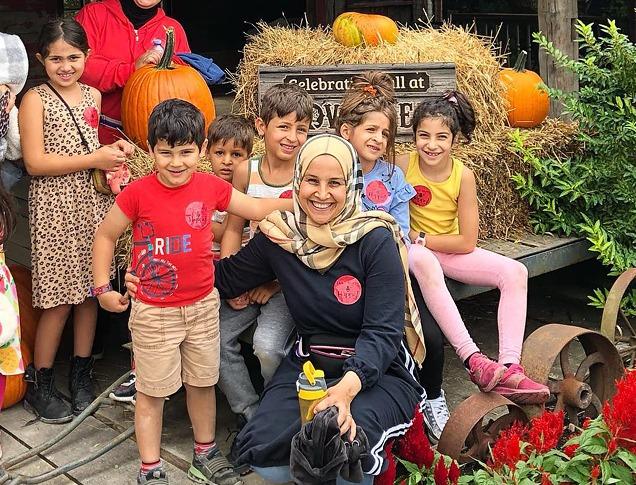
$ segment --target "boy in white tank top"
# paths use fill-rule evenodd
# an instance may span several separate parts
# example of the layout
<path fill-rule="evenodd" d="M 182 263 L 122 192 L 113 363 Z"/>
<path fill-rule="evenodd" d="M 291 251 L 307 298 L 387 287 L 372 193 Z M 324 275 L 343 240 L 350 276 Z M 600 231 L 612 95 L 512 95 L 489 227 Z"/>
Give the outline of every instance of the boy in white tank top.
<path fill-rule="evenodd" d="M 232 410 L 246 422 L 256 410 L 259 399 L 240 351 L 239 335 L 256 322 L 256 327 L 253 337 L 254 353 L 260 362 L 262 375 L 265 383 L 271 378 L 287 351 L 294 324 L 276 280 L 250 290 L 244 297 L 223 302 L 220 311 L 221 333 L 221 358 L 219 387 L 225 394 Z M 263 96 L 260 114 L 255 123 L 259 135 L 263 136 L 265 144 L 265 155 L 242 162 L 234 171 L 233 184 L 236 189 L 257 198 L 291 198 L 295 159 L 300 148 L 306 140 L 312 116 L 313 101 L 306 91 L 294 84 L 278 84 L 269 88 Z M 221 243 L 221 257 L 231 256 L 240 249 L 246 221 L 230 214 Z M 251 238 L 257 225 L 257 221 L 249 224 Z"/>

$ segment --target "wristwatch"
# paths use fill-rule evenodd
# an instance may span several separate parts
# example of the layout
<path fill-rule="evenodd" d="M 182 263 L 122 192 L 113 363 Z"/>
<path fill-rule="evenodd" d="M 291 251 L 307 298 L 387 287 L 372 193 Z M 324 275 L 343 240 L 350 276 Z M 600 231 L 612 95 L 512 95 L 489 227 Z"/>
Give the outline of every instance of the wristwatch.
<path fill-rule="evenodd" d="M 424 232 L 420 232 L 418 237 L 416 238 L 414 242 L 417 244 L 420 244 L 425 247 L 426 245 L 426 235 Z"/>
<path fill-rule="evenodd" d="M 110 283 L 97 287 L 91 287 L 90 290 L 90 296 L 93 297 L 98 297 L 98 296 L 110 291 L 113 289 L 112 285 Z"/>

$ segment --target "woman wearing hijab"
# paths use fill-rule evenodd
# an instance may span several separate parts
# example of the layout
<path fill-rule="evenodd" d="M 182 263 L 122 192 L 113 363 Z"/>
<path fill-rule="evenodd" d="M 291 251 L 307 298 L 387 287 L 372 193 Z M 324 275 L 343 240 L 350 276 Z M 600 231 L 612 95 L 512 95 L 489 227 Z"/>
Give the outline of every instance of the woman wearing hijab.
<path fill-rule="evenodd" d="M 353 440 L 357 426 L 364 428 L 371 451 L 362 459 L 363 483 L 372 483 L 373 477 L 383 471 L 385 460 L 383 449 L 387 440 L 404 434 L 411 424 L 415 408 L 423 403 L 426 394 L 413 376 L 414 359 L 421 363 L 424 355 L 419 319 L 406 273 L 406 254 L 396 222 L 382 211 L 361 212 L 362 175 L 355 152 L 349 143 L 335 135 L 326 134 L 313 137 L 300 150 L 296 164 L 294 182 L 294 212 L 276 212 L 260 223 L 260 232 L 236 255 L 220 261 L 216 268 L 216 284 L 222 298 L 231 298 L 272 279 L 277 278 L 296 324 L 299 337 L 295 348 L 284 360 L 264 391 L 259 409 L 236 438 L 240 462 L 248 464 L 266 480 L 280 483 L 290 481 L 289 463 L 292 437 L 300 430 L 299 408 L 295 383 L 307 358 L 318 368 L 327 369 L 328 395 L 315 407 L 315 413 L 334 405 L 338 410 L 338 422 L 342 434 Z M 337 358 L 331 359 L 315 353 L 317 344 L 347 349 Z"/>
<path fill-rule="evenodd" d="M 153 48 L 155 39 L 165 42 L 165 27 L 174 27 L 176 53 L 190 52 L 184 29 L 178 21 L 167 16 L 160 6 L 160 0 L 102 0 L 87 4 L 78 12 L 76 19 L 84 28 L 88 37 L 90 52 L 81 81 L 99 90 L 102 94 L 102 110 L 99 129 L 99 139 L 101 144 L 109 144 L 121 137 L 121 99 L 124 85 L 135 70 L 147 64 L 157 64 L 161 57 L 161 49 Z M 174 62 L 183 64 L 181 60 L 175 57 Z"/>

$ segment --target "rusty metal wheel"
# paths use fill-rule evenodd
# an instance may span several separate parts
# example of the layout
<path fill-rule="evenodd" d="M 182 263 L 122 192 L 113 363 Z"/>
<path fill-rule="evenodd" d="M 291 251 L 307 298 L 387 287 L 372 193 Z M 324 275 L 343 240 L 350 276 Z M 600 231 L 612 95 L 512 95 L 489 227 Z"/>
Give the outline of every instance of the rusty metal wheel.
<path fill-rule="evenodd" d="M 621 301 L 630 284 L 636 279 L 636 268 L 631 268 L 623 273 L 617 278 L 609 292 L 606 301 L 603 312 L 600 332 L 615 343 L 623 361 L 631 368 L 636 367 L 636 331 L 634 327 L 620 308 Z"/>
<path fill-rule="evenodd" d="M 586 416 L 593 418 L 599 415 L 604 401 L 610 399 L 615 391 L 615 381 L 621 377 L 624 371 L 620 355 L 610 340 L 597 332 L 574 326 L 555 324 L 547 324 L 536 330 L 523 342 L 522 363 L 528 376 L 534 380 L 545 384 L 550 388 L 551 397 L 545 406 L 556 410 L 564 410 L 568 421 L 576 425 L 581 425 Z"/>
<path fill-rule="evenodd" d="M 444 429 L 437 448 L 440 452 L 448 455 L 462 463 L 466 463 L 476 460 L 486 461 L 489 456 L 489 446 L 497 439 L 499 432 L 509 427 L 516 421 L 524 423 L 529 420 L 521 408 L 502 396 L 491 392 L 492 393 L 477 393 L 470 396 L 456 407 L 449 419 Z"/>

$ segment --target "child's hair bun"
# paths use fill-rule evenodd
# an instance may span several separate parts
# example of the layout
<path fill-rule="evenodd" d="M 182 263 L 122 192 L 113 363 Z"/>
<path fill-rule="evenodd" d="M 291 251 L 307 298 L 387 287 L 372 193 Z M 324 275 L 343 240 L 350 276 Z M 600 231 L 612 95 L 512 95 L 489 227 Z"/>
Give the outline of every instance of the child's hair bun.
<path fill-rule="evenodd" d="M 385 72 L 379 71 L 366 71 L 352 77 L 351 89 L 363 91 L 366 96 L 374 97 L 381 96 L 386 98 L 393 102 L 395 101 L 395 93 L 393 81 L 390 75 Z"/>

